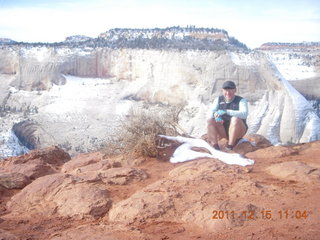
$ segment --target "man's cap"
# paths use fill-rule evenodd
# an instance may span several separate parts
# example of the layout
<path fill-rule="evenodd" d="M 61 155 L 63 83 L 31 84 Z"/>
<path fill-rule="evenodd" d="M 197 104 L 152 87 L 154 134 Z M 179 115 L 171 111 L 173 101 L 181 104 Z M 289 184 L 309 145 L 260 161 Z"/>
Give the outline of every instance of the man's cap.
<path fill-rule="evenodd" d="M 224 83 L 222 87 L 224 89 L 235 89 L 236 87 L 235 83 L 232 81 L 228 81 L 224 82 Z"/>

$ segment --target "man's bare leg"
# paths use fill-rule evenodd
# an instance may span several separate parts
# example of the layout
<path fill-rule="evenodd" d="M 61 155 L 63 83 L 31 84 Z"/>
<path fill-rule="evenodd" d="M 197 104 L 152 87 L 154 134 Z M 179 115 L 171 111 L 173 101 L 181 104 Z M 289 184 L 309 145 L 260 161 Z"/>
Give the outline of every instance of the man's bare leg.
<path fill-rule="evenodd" d="M 233 147 L 235 145 L 237 140 L 243 137 L 246 133 L 247 129 L 244 123 L 241 119 L 236 117 L 232 117 L 231 120 L 229 130 L 229 134 L 228 145 Z"/>
<path fill-rule="evenodd" d="M 212 118 L 211 118 L 207 121 L 208 123 L 207 131 L 209 143 L 210 145 L 215 147 L 216 148 L 215 146 L 218 146 L 218 140 L 222 138 L 227 138 L 227 136 L 223 125 L 222 122 L 217 122 Z"/>

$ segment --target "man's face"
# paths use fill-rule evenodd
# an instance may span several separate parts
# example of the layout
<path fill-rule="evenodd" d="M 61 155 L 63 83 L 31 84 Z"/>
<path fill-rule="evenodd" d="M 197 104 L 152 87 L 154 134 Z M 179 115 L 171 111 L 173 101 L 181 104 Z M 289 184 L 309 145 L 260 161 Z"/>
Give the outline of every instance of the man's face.
<path fill-rule="evenodd" d="M 227 102 L 228 101 L 232 101 L 235 96 L 236 90 L 237 89 L 223 89 L 223 94 Z"/>

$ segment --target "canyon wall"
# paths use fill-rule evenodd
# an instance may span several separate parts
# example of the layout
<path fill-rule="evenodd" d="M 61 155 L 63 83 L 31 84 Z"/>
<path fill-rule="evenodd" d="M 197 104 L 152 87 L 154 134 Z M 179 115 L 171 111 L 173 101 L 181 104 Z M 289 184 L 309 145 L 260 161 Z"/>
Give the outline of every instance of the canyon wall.
<path fill-rule="evenodd" d="M 314 42 L 312 43 L 308 42 L 304 42 L 302 43 L 267 43 L 262 45 L 259 50 L 267 54 L 271 61 L 275 63 L 277 67 L 285 79 L 286 79 L 301 93 L 311 99 L 320 99 L 320 42 Z"/>
<path fill-rule="evenodd" d="M 249 100 L 250 112 L 248 120 L 250 133 L 258 133 L 267 137 L 275 144 L 281 143 L 304 142 L 320 139 L 320 121 L 312 108 L 298 92 L 289 84 L 266 54 L 260 51 L 232 51 L 228 50 L 212 51 L 205 50 L 149 49 L 114 49 L 102 47 L 89 48 L 41 46 L 35 47 L 13 46 L 0 48 L 1 61 L 0 66 L 1 116 L 18 114 L 21 121 L 28 120 L 41 127 L 41 131 L 46 131 L 43 136 L 50 136 L 50 143 L 54 142 L 72 153 L 92 150 L 103 145 L 119 126 L 119 120 L 132 107 L 160 107 L 164 110 L 170 106 L 182 106 L 179 124 L 190 135 L 198 137 L 206 133 L 206 120 L 210 112 L 210 106 L 214 98 L 220 94 L 222 83 L 227 80 L 236 81 L 238 94 Z"/>

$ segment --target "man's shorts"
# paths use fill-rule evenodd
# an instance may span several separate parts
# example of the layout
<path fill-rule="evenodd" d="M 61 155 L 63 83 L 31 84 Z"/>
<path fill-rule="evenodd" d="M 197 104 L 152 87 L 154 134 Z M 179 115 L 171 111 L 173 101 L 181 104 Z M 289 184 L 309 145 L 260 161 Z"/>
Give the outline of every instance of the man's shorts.
<path fill-rule="evenodd" d="M 223 125 L 225 129 L 227 136 L 228 138 L 229 136 L 229 130 L 231 119 L 229 120 L 224 120 Z M 248 128 L 247 124 L 245 120 L 241 119 L 244 123 L 246 128 L 246 132 L 248 129 Z"/>

